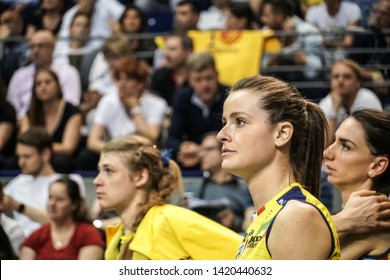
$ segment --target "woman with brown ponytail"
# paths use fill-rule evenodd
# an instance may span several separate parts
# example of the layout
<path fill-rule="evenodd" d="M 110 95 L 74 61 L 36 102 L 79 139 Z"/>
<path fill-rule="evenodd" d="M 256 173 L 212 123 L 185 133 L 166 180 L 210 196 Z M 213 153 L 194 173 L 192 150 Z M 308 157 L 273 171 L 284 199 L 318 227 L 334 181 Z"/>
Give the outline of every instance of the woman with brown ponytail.
<path fill-rule="evenodd" d="M 118 226 L 106 228 L 107 246 L 104 259 L 161 260 L 190 259 L 234 259 L 242 238 L 240 235 L 225 227 L 192 211 L 179 206 L 169 204 L 172 192 L 179 187 L 181 175 L 176 163 L 170 159 L 159 150 L 149 145 L 136 144 L 129 137 L 121 137 L 106 143 L 102 151 L 98 166 L 99 172 L 94 181 L 96 188 L 96 195 L 100 205 L 103 209 L 116 211 L 121 218 L 121 222 Z"/>

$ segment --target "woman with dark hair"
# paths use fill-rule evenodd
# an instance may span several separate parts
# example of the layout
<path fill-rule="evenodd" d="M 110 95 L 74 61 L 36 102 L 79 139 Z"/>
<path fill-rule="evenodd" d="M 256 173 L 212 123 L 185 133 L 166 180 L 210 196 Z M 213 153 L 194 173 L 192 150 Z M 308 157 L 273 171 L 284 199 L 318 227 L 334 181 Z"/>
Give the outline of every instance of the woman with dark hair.
<path fill-rule="evenodd" d="M 88 209 L 85 201 L 81 196 L 78 184 L 68 177 L 64 177 L 57 180 L 51 185 L 47 205 L 47 211 L 49 219 L 49 223 L 45 224 L 39 229 L 32 233 L 24 242 L 20 254 L 20 259 L 29 260 L 37 259 L 38 260 L 74 260 L 78 259 L 91 260 L 98 260 L 103 258 L 104 244 L 100 232 L 90 223 L 87 215 Z"/>
<path fill-rule="evenodd" d="M 365 191 L 365 196 L 374 195 L 388 197 L 390 192 L 390 170 L 389 166 L 390 156 L 390 113 L 373 109 L 361 109 L 353 112 L 340 126 L 336 132 L 334 143 L 327 148 L 324 153 L 326 170 L 329 182 L 340 190 L 343 204 L 345 205 L 349 202 L 349 198 L 357 191 Z M 372 228 L 371 230 L 362 232 L 356 231 L 349 234 L 347 238 L 341 239 L 341 259 L 390 259 L 390 231 L 385 228 Z M 377 208 L 380 205 L 375 201 L 371 203 L 377 203 Z"/>
<path fill-rule="evenodd" d="M 322 159 L 326 141 L 327 123 L 326 117 L 318 105 L 305 99 L 294 87 L 276 78 L 259 75 L 242 79 L 232 86 L 224 105 L 222 118 L 223 126 L 216 138 L 222 143 L 222 168 L 245 181 L 251 194 L 256 211 L 254 220 L 247 230 L 244 240 L 237 254 L 237 259 L 249 260 L 260 259 L 340 259 L 340 250 L 338 237 L 331 215 L 324 205 L 318 200 Z"/>
<path fill-rule="evenodd" d="M 30 128 L 40 126 L 44 127 L 52 137 L 53 141 L 53 165 L 57 172 L 64 173 L 70 173 L 73 169 L 73 161 L 72 157 L 79 147 L 81 136 L 81 132 L 82 116 L 78 108 L 64 100 L 61 88 L 57 75 L 49 68 L 44 67 L 36 70 L 34 80 L 32 97 L 30 106 L 26 116 L 22 119 L 21 126 L 21 132 L 27 131 Z"/>

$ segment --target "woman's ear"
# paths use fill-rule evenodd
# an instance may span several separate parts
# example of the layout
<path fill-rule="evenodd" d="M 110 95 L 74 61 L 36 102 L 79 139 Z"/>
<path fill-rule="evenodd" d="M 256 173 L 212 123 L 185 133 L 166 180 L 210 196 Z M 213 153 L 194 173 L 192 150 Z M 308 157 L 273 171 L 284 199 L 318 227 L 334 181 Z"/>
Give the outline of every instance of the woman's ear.
<path fill-rule="evenodd" d="M 380 175 L 386 171 L 388 167 L 389 163 L 389 159 L 387 157 L 383 156 L 377 156 L 372 163 L 371 166 L 370 170 L 368 172 L 369 177 L 372 178 L 373 178 Z"/>
<path fill-rule="evenodd" d="M 149 171 L 147 169 L 143 169 L 140 171 L 136 172 L 134 178 L 135 182 L 135 186 L 138 188 L 144 188 L 147 184 L 149 176 Z"/>
<path fill-rule="evenodd" d="M 294 130 L 294 129 L 293 125 L 289 122 L 281 122 L 279 123 L 278 123 L 275 129 L 276 133 L 275 141 L 275 145 L 278 147 L 284 146 L 285 144 L 289 142 L 292 137 Z"/>

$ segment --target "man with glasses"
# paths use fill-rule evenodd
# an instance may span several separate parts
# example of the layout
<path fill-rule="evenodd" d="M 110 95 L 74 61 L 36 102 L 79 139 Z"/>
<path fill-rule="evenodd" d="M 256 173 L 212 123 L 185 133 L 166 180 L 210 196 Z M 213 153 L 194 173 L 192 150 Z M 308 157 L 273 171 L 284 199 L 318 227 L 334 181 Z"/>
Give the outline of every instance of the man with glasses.
<path fill-rule="evenodd" d="M 80 104 L 81 92 L 80 77 L 76 68 L 71 65 L 66 61 L 54 59 L 53 54 L 55 43 L 55 39 L 52 33 L 46 30 L 38 30 L 31 38 L 29 43 L 32 63 L 26 66 L 19 68 L 13 75 L 9 84 L 7 96 L 8 101 L 13 105 L 17 113 L 18 119 L 21 119 L 29 109 L 32 92 L 34 76 L 36 68 L 41 67 L 50 67 L 58 75 L 65 100 L 76 106 Z"/>

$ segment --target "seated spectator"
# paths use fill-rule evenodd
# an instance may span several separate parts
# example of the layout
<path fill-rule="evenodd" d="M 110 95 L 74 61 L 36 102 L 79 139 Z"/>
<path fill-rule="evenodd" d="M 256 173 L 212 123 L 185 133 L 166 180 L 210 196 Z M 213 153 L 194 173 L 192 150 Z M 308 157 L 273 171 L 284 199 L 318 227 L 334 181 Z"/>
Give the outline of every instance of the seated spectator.
<path fill-rule="evenodd" d="M 171 122 L 168 131 L 168 139 L 165 147 L 172 150 L 172 155 L 179 163 L 182 168 L 199 170 L 199 147 L 203 135 L 208 132 L 218 130 L 222 128 L 221 118 L 223 103 L 226 97 L 227 87 L 219 83 L 218 78 L 218 74 L 213 56 L 206 52 L 192 53 L 187 62 L 187 66 L 189 73 L 189 82 L 190 86 L 178 92 L 173 104 L 173 112 Z"/>
<path fill-rule="evenodd" d="M 130 49 L 137 58 L 143 59 L 151 66 L 153 62 L 153 53 L 156 48 L 153 37 L 147 38 L 142 39 L 141 36 L 145 35 L 148 31 L 148 27 L 144 13 L 141 9 L 134 5 L 127 5 L 123 13 L 118 22 L 117 26 L 114 26 L 114 33 L 118 34 L 123 35 L 129 40 Z"/>
<path fill-rule="evenodd" d="M 146 88 L 146 84 L 149 73 L 149 68 L 145 62 L 134 58 L 128 57 L 116 70 L 114 75 L 118 88 L 119 92 L 107 95 L 102 98 L 97 107 L 91 129 L 87 141 L 87 149 L 82 151 L 77 161 L 80 169 L 88 169 L 95 170 L 97 165 L 99 154 L 107 139 L 114 139 L 121 136 L 133 134 L 138 134 L 149 138 L 153 143 L 157 143 L 161 133 L 161 127 L 168 108 L 165 100 L 149 92 Z"/>
<path fill-rule="evenodd" d="M 14 257 L 18 257 L 21 246 L 25 238 L 21 225 L 17 221 L 3 213 L 5 209 L 4 200 L 3 185 L 0 181 L 0 225 L 5 234 L 9 240 L 10 248 L 7 250 L 16 256 Z M 2 248 L 1 252 L 6 249 L 5 242 L 0 242 Z"/>
<path fill-rule="evenodd" d="M 329 143 L 333 142 L 333 138 L 336 131 L 340 124 L 354 111 L 360 108 L 369 108 L 382 110 L 382 105 L 379 99 L 371 90 L 364 88 L 362 84 L 363 82 L 362 72 L 360 66 L 352 60 L 344 59 L 337 62 L 332 66 L 331 75 L 331 92 L 320 101 L 319 105 L 323 110 L 328 119 L 329 125 L 329 135 L 331 138 Z"/>
<path fill-rule="evenodd" d="M 197 26 L 199 30 L 220 30 L 225 28 L 227 19 L 227 6 L 230 1 L 231 0 L 211 0 L 212 4 L 208 9 L 201 12 L 200 15 Z"/>
<path fill-rule="evenodd" d="M 222 144 L 216 139 L 218 132 L 213 131 L 205 134 L 201 143 L 199 155 L 200 159 L 200 166 L 203 173 L 203 178 L 200 184 L 193 184 L 186 186 L 185 191 L 193 194 L 188 201 L 188 207 L 193 210 L 210 218 L 237 232 L 243 232 L 242 225 L 246 209 L 254 204 L 247 205 L 247 197 L 248 189 L 243 181 L 239 179 L 222 169 L 221 162 Z"/>
<path fill-rule="evenodd" d="M 54 181 L 50 186 L 47 204 L 47 213 L 49 222 L 41 227 L 30 235 L 24 242 L 20 252 L 20 259 L 25 260 L 102 260 L 105 246 L 104 242 L 100 233 L 90 222 L 87 215 L 88 209 L 85 201 L 80 194 L 79 188 L 76 182 L 66 177 Z"/>
<path fill-rule="evenodd" d="M 15 153 L 16 138 L 18 131 L 17 125 L 16 112 L 14 108 L 6 99 L 6 91 L 1 79 L 0 80 L 0 168 L 4 167 L 9 159 L 10 160 Z"/>
<path fill-rule="evenodd" d="M 255 21 L 255 17 L 249 3 L 245 2 L 230 2 L 228 5 L 226 10 L 227 14 L 227 19 L 225 29 L 230 30 L 253 30 L 256 26 Z"/>
<path fill-rule="evenodd" d="M 384 199 L 388 198 L 390 192 L 389 183 L 389 162 L 390 152 L 388 143 L 390 139 L 390 115 L 389 113 L 371 109 L 363 109 L 352 112 L 351 116 L 342 123 L 336 132 L 335 142 L 324 151 L 326 170 L 329 182 L 336 186 L 341 192 L 343 206 L 349 203 L 349 199 L 358 191 L 365 191 L 367 196 L 383 196 Z M 348 237 L 341 240 L 341 259 L 345 259 L 386 260 L 390 260 L 390 231 L 388 230 L 378 228 L 363 232 L 356 231 L 349 234 Z M 378 208 L 378 204 L 373 200 L 372 205 Z"/>
<path fill-rule="evenodd" d="M 20 14 L 14 11 L 10 10 L 6 10 L 0 14 L 0 80 L 1 78 L 7 87 L 13 74 L 18 68 L 24 65 L 28 61 L 27 56 L 28 44 L 19 36 L 24 36 L 23 31 L 23 27 L 24 25 L 23 20 Z M 18 36 L 20 38 L 11 38 Z"/>
<path fill-rule="evenodd" d="M 70 34 L 70 28 L 74 15 L 78 12 L 88 13 L 91 14 L 91 20 L 90 33 L 91 39 L 88 44 L 88 48 L 95 49 L 101 48 L 104 43 L 103 38 L 109 38 L 112 34 L 112 25 L 118 21 L 124 10 L 123 4 L 116 0 L 78 0 L 76 5 L 69 9 L 64 15 L 60 30 L 58 34 L 60 39 L 68 39 Z M 65 40 L 61 43 L 67 44 Z M 61 45 L 57 47 L 61 49 Z"/>
<path fill-rule="evenodd" d="M 38 9 L 40 0 L 0 0 L 0 11 L 7 10 L 12 10 L 16 12 L 22 16 L 25 23 L 28 23 L 30 20 L 35 11 Z"/>
<path fill-rule="evenodd" d="M 63 3 L 67 1 L 61 0 L 43 0 L 40 4 L 38 9 L 37 9 L 28 23 L 27 28 L 27 37 L 30 38 L 38 30 L 44 29 L 51 31 L 54 35 L 58 34 L 62 21 L 62 17 L 66 10 L 65 3 Z"/>
<path fill-rule="evenodd" d="M 66 101 L 64 99 L 57 75 L 49 68 L 38 68 L 35 73 L 31 104 L 26 116 L 21 121 L 21 126 L 20 131 L 23 133 L 33 127 L 44 127 L 51 136 L 53 141 L 53 167 L 57 172 L 67 174 L 74 170 L 73 156 L 75 155 L 80 144 L 81 132 L 82 116 L 78 108 Z"/>
<path fill-rule="evenodd" d="M 5 197 L 4 196 L 5 209 L 12 212 L 13 217 L 19 222 L 22 227 L 25 236 L 29 236 L 33 231 L 37 229 L 44 223 L 48 221 L 46 210 L 46 203 L 48 198 L 49 188 L 50 184 L 61 176 L 60 174 L 55 172 L 54 168 L 50 162 L 52 153 L 52 140 L 50 135 L 42 128 L 33 128 L 28 131 L 19 135 L 16 149 L 16 153 L 18 157 L 18 163 L 22 173 L 18 175 L 5 185 L 4 191 Z M 71 174 L 70 177 L 78 183 L 82 196 L 85 197 L 86 193 L 85 184 L 81 176 L 76 174 Z"/>
<path fill-rule="evenodd" d="M 177 260 L 181 259 L 208 260 L 234 259 L 242 237 L 233 231 L 213 221 L 185 208 L 170 204 L 168 201 L 173 190 L 177 187 L 177 181 L 172 180 L 178 169 L 172 169 L 172 160 L 164 156 L 162 158 L 160 150 L 149 146 L 141 146 L 126 142 L 126 138 L 112 140 L 104 146 L 99 162 L 99 172 L 94 181 L 96 188 L 96 195 L 102 208 L 106 210 L 114 210 L 121 217 L 121 223 L 115 227 L 107 227 L 107 248 L 105 254 L 105 259 L 158 260 Z"/>
<path fill-rule="evenodd" d="M 324 33 L 324 37 L 323 44 L 326 49 L 324 55 L 325 63 L 329 66 L 339 59 L 344 58 L 345 54 L 343 49 L 352 46 L 352 37 L 351 33 L 346 33 L 348 29 L 359 26 L 361 18 L 361 12 L 359 7 L 356 3 L 339 0 L 327 0 L 323 3 L 309 7 L 306 13 L 306 21 L 315 25 Z"/>
<path fill-rule="evenodd" d="M 173 28 L 176 32 L 186 32 L 192 30 L 198 30 L 197 26 L 199 18 L 201 12 L 201 8 L 199 2 L 195 0 L 180 0 L 177 4 L 174 9 Z"/>
<path fill-rule="evenodd" d="M 70 28 L 70 37 L 67 41 L 67 44 L 64 44 L 58 40 L 55 48 L 54 55 L 57 58 L 63 58 L 68 61 L 72 65 L 81 73 L 81 67 L 82 61 L 87 54 L 93 53 L 94 49 L 88 46 L 90 29 L 90 14 L 82 12 L 77 12 L 74 16 L 71 23 Z"/>
<path fill-rule="evenodd" d="M 390 1 L 386 0 L 378 0 L 378 1 L 374 8 L 374 22 L 369 27 L 367 32 L 357 32 L 353 33 L 353 42 L 350 49 L 351 51 L 347 57 L 354 60 L 363 67 L 363 74 L 365 78 L 373 82 L 372 90 L 380 96 L 386 107 L 390 104 L 389 99 L 384 97 L 389 93 L 390 67 L 390 50 L 389 46 L 390 38 L 388 31 L 390 27 Z"/>
<path fill-rule="evenodd" d="M 165 99 L 169 106 L 172 106 L 175 97 L 180 90 L 188 85 L 188 71 L 186 63 L 189 56 L 193 50 L 193 42 L 189 35 L 176 33 L 167 36 L 164 38 L 165 42 L 165 47 L 163 51 L 163 65 L 154 70 L 151 79 L 150 89 L 155 92 L 160 96 Z"/>
<path fill-rule="evenodd" d="M 292 2 L 283 0 L 264 0 L 262 3 L 262 10 L 261 19 L 264 24 L 264 29 L 270 29 L 277 32 L 277 37 L 281 43 L 282 49 L 280 53 L 265 53 L 262 59 L 262 66 L 261 70 L 263 74 L 272 75 L 288 82 L 293 83 L 300 81 L 312 81 L 319 77 L 322 66 L 322 37 L 318 29 L 314 26 L 295 15 Z M 285 66 L 288 65 L 297 67 L 288 72 L 280 69 L 279 66 Z M 301 89 L 302 92 L 307 98 L 309 93 Z"/>
<path fill-rule="evenodd" d="M 2 247 L 2 250 L 0 250 L 0 260 L 17 260 L 19 259 L 13 248 L 11 243 L 7 234 L 3 228 L 3 227 L 0 223 L 0 243 Z"/>
<path fill-rule="evenodd" d="M 18 119 L 21 119 L 26 113 L 30 105 L 32 94 L 34 75 L 36 68 L 46 66 L 51 68 L 57 75 L 61 84 L 61 88 L 64 94 L 64 99 L 76 106 L 80 104 L 81 94 L 80 77 L 77 69 L 65 61 L 53 59 L 52 55 L 54 50 L 55 42 L 54 35 L 49 31 L 45 30 L 41 30 L 34 33 L 30 40 L 30 46 L 32 63 L 26 66 L 20 68 L 13 74 L 8 88 L 7 99 L 14 107 L 16 110 Z"/>

